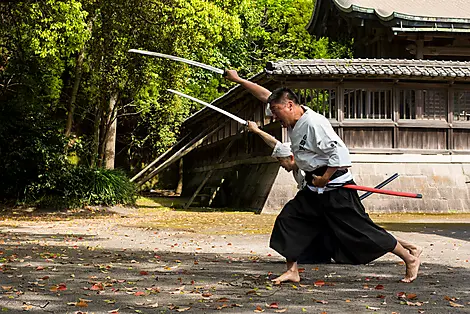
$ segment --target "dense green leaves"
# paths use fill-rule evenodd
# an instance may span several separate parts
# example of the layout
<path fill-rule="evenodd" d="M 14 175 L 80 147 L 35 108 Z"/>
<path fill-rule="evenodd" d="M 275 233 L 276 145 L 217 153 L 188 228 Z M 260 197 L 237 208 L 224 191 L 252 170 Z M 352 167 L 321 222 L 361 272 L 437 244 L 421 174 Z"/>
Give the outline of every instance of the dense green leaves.
<path fill-rule="evenodd" d="M 176 62 L 128 53 L 129 48 L 137 48 L 161 52 L 200 61 L 221 68 L 235 68 L 244 76 L 250 76 L 262 70 L 266 62 L 289 58 L 321 58 L 349 56 L 349 48 L 323 39 L 315 39 L 306 32 L 305 27 L 313 10 L 313 2 L 309 0 L 120 0 L 114 1 L 92 0 L 17 1 L 0 3 L 0 157 L 5 163 L 0 169 L 0 183 L 4 196 L 24 199 L 26 191 L 38 200 L 54 194 L 67 198 L 70 193 L 58 188 L 65 181 L 75 182 L 73 177 L 85 178 L 81 174 L 91 175 L 84 169 L 102 166 L 109 157 L 114 158 L 114 141 L 112 126 L 117 123 L 116 165 L 133 173 L 169 147 L 177 140 L 182 122 L 201 107 L 196 104 L 167 93 L 166 88 L 177 89 L 209 102 L 228 90 L 231 84 L 216 74 Z M 102 189 L 108 194 L 113 194 L 112 190 Z M 73 198 L 81 199 L 77 193 Z"/>

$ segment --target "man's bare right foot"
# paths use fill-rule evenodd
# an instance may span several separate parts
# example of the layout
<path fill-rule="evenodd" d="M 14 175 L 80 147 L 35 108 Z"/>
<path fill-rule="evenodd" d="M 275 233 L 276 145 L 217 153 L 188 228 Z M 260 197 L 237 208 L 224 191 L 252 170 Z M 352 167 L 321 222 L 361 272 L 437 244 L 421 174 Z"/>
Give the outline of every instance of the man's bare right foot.
<path fill-rule="evenodd" d="M 420 257 L 421 253 L 422 255 L 423 248 L 421 247 L 415 246 L 414 248 L 410 249 L 409 250 L 410 254 L 416 257 Z"/>
<path fill-rule="evenodd" d="M 416 279 L 417 277 L 420 264 L 420 260 L 419 257 L 414 257 L 413 261 L 406 263 L 406 274 L 404 278 L 400 280 L 402 281 L 400 282 L 409 283 L 410 283 Z"/>
<path fill-rule="evenodd" d="M 285 273 L 271 281 L 274 282 L 274 284 L 280 284 L 283 282 L 288 282 L 286 281 L 293 282 L 300 282 L 300 277 L 298 271 L 293 271 L 289 270 L 285 272 Z"/>

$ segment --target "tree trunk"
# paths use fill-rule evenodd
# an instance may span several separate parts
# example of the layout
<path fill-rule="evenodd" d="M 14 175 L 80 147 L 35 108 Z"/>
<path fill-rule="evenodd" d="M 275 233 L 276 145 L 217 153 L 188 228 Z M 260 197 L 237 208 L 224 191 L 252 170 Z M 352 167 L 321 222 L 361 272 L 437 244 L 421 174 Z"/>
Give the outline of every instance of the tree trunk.
<path fill-rule="evenodd" d="M 84 60 L 85 52 L 84 46 L 77 57 L 77 63 L 75 69 L 75 78 L 71 96 L 68 106 L 68 111 L 66 127 L 65 134 L 67 137 L 70 136 L 72 129 L 76 98 L 77 96 L 80 83 L 82 74 L 82 69 Z"/>
<path fill-rule="evenodd" d="M 95 111 L 95 115 L 93 133 L 92 154 L 91 162 L 90 164 L 92 168 L 96 167 L 98 159 L 99 152 L 100 134 L 101 114 L 100 105 L 98 104 L 96 109 Z"/>
<path fill-rule="evenodd" d="M 118 97 L 118 92 L 113 92 L 110 98 L 109 103 L 109 111 L 108 120 L 106 125 L 107 127 L 106 134 L 104 142 L 105 148 L 105 157 L 104 155 L 105 167 L 108 169 L 114 169 L 115 159 L 116 134 L 117 122 L 117 111 L 115 107 Z"/>
<path fill-rule="evenodd" d="M 181 195 L 183 186 L 183 158 L 181 158 L 179 162 L 179 179 L 177 187 L 175 193 L 179 195 Z"/>

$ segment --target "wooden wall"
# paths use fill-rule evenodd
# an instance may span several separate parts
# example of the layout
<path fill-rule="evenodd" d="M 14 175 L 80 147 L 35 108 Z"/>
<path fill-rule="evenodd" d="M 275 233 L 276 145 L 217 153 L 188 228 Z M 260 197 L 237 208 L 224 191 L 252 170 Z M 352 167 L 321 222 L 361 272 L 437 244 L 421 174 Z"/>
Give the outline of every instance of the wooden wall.
<path fill-rule="evenodd" d="M 302 103 L 327 117 L 348 146 L 352 152 L 387 153 L 402 153 L 402 152 L 431 154 L 438 153 L 445 154 L 470 152 L 469 138 L 470 126 L 470 85 L 427 82 L 390 82 L 375 80 L 356 80 L 343 82 L 307 81 L 288 81 L 284 84 L 293 89 L 298 95 Z"/>

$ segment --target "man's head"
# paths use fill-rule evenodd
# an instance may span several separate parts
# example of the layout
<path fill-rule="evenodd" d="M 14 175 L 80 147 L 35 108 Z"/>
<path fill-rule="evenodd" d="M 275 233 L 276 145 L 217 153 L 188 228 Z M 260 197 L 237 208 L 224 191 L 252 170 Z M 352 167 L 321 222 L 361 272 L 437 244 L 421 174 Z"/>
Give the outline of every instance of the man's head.
<path fill-rule="evenodd" d="M 287 172 L 289 172 L 295 169 L 296 166 L 293 154 L 288 157 L 278 157 L 277 159 L 279 162 L 280 166 L 284 168 Z"/>
<path fill-rule="evenodd" d="M 275 120 L 279 120 L 283 126 L 292 126 L 295 124 L 296 118 L 295 114 L 299 107 L 299 99 L 292 90 L 284 87 L 282 87 L 274 90 L 267 100 L 270 109 L 272 113 Z"/>
<path fill-rule="evenodd" d="M 278 160 L 280 164 L 285 170 L 289 172 L 295 169 L 296 166 L 293 154 L 291 150 L 291 143 L 288 142 L 286 143 L 277 142 L 272 154 L 272 157 L 274 157 Z"/>

